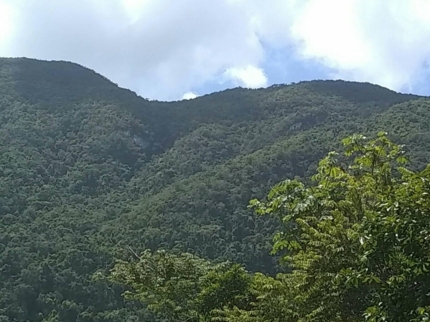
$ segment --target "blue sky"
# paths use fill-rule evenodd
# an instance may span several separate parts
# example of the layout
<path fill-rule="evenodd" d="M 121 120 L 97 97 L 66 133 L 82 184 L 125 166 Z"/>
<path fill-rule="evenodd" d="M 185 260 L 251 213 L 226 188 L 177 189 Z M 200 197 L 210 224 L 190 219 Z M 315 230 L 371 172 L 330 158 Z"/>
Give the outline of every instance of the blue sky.
<path fill-rule="evenodd" d="M 429 71 L 430 47 L 430 0 L 171 0 L 0 0 L 0 57 L 28 57 L 49 60 L 65 60 L 75 62 L 99 72 L 121 86 L 131 89 L 146 98 L 162 100 L 178 100 L 238 86 L 254 88 L 313 79 L 340 79 L 371 82 L 399 91 L 430 96 L 430 75 Z"/>

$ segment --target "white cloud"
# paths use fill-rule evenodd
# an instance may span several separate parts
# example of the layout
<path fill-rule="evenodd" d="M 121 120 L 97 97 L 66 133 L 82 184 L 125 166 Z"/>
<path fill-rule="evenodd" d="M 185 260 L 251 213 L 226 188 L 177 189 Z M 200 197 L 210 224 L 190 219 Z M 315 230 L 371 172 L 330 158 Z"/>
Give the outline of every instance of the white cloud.
<path fill-rule="evenodd" d="M 42 0 L 0 0 L 0 56 L 24 56 L 37 58 L 74 61 L 97 71 L 122 86 L 130 88 L 145 97 L 167 100 L 180 99 L 185 92 L 192 91 L 204 92 L 206 84 L 217 84 L 227 78 L 235 84 L 247 87 L 260 87 L 269 84 L 266 66 L 291 66 L 281 59 L 291 59 L 301 64 L 316 62 L 335 71 L 331 77 L 374 82 L 397 90 L 413 88 L 428 71 L 424 66 L 430 57 L 430 0 L 272 0 L 264 2 L 257 0 L 226 0 L 212 1 L 190 0 L 64 0 L 60 1 Z M 301 75 L 292 75 L 289 70 L 282 70 L 282 74 L 297 79 Z M 281 57 L 275 64 L 269 60 Z"/>
<path fill-rule="evenodd" d="M 427 71 L 422 67 L 430 57 L 430 2 L 426 0 L 387 0 L 383 1 L 365 0 L 311 0 L 298 11 L 292 27 L 292 36 L 299 45 L 300 56 L 306 59 L 315 59 L 327 66 L 337 70 L 336 77 L 377 83 L 390 88 L 398 90 L 409 88 Z"/>
<path fill-rule="evenodd" d="M 199 96 L 195 93 L 190 91 L 191 92 L 187 92 L 183 94 L 182 99 L 183 100 L 188 100 L 197 98 Z"/>
<path fill-rule="evenodd" d="M 0 2 L 0 49 L 2 45 L 3 46 L 8 46 L 10 41 L 11 41 L 13 29 L 13 19 L 14 11 L 12 6 L 8 3 L 4 2 Z"/>
<path fill-rule="evenodd" d="M 251 65 L 241 68 L 233 67 L 235 68 L 230 68 L 223 74 L 228 78 L 232 80 L 237 85 L 249 88 L 259 88 L 267 86 L 268 82 L 266 75 L 262 69 Z"/>

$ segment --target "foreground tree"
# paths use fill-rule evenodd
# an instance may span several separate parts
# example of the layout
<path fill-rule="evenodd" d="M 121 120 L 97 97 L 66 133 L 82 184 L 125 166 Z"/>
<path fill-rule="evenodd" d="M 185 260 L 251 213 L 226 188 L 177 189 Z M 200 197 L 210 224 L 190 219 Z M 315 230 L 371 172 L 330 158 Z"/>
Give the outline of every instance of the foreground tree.
<path fill-rule="evenodd" d="M 276 236 L 273 251 L 277 253 L 287 250 L 282 259 L 294 269 L 289 278 L 296 286 L 297 293 L 296 300 L 298 321 L 361 321 L 364 317 L 370 321 L 426 321 L 430 312 L 430 275 L 428 271 L 430 263 L 430 166 L 420 172 L 413 172 L 402 167 L 407 161 L 403 154 L 402 147 L 391 142 L 385 133 L 379 133 L 377 139 L 369 140 L 360 134 L 344 139 L 345 155 L 341 157 L 333 152 L 320 162 L 317 173 L 313 178 L 316 184 L 308 188 L 297 180 L 283 182 L 272 189 L 266 202 L 251 201 L 251 205 L 260 214 L 273 214 L 279 217 L 284 227 Z"/>
<path fill-rule="evenodd" d="M 135 262 L 118 261 L 111 273 L 110 280 L 126 286 L 130 289 L 124 294 L 127 299 L 140 301 L 147 305 L 147 308 L 159 318 L 169 321 L 205 321 L 210 320 L 212 311 L 221 309 L 237 307 L 243 309 L 250 309 L 246 306 L 252 301 L 248 298 L 252 295 L 248 291 L 251 281 L 251 277 L 240 265 L 227 263 L 227 262 L 215 265 L 207 261 L 189 254 L 172 254 L 161 250 L 153 253 L 149 251 L 144 252 Z"/>

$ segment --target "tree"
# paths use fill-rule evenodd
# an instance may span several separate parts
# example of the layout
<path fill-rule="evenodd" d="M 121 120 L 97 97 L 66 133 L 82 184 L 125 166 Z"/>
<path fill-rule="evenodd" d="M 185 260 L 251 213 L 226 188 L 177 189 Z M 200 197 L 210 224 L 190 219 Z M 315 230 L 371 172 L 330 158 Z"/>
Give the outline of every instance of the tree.
<path fill-rule="evenodd" d="M 293 272 L 288 278 L 299 290 L 295 299 L 298 318 L 290 321 L 361 321 L 364 317 L 371 321 L 423 321 L 428 319 L 430 300 L 430 275 L 428 271 L 430 264 L 430 166 L 420 172 L 413 172 L 402 167 L 407 161 L 403 154 L 402 147 L 391 142 L 385 133 L 380 132 L 375 140 L 370 140 L 360 135 L 354 135 L 342 141 L 345 147 L 344 162 L 340 162 L 341 157 L 333 151 L 319 163 L 313 186 L 307 187 L 297 180 L 287 180 L 274 187 L 269 194 L 266 202 L 251 200 L 251 206 L 260 214 L 276 215 L 282 222 L 282 230 L 275 236 L 273 253 L 283 252 L 283 260 L 293 268 Z"/>
<path fill-rule="evenodd" d="M 127 299 L 140 301 L 147 305 L 148 309 L 160 318 L 170 321 L 210 321 L 212 310 L 235 307 L 245 308 L 250 303 L 248 289 L 252 278 L 244 268 L 238 264 L 233 265 L 226 262 L 215 265 L 207 261 L 189 254 L 176 255 L 160 250 L 153 253 L 146 251 L 140 256 L 138 261 L 132 262 L 118 261 L 111 273 L 110 278 L 113 282 L 128 286 L 129 290 L 124 294 Z"/>

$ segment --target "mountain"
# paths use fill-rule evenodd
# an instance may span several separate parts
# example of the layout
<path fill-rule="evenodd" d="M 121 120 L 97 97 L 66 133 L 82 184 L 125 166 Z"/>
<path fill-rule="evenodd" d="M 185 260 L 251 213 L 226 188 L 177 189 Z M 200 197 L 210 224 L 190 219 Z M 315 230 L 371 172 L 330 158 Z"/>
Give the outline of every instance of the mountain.
<path fill-rule="evenodd" d="M 58 314 L 60 321 L 135 321 L 149 318 L 145 310 L 136 303 L 124 302 L 121 296 L 123 290 L 92 278 L 96 271 L 109 271 L 115 258 L 131 258 L 145 249 L 169 249 L 173 251 L 187 251 L 215 261 L 228 260 L 245 264 L 248 269 L 273 274 L 278 271 L 277 260 L 269 255 L 273 233 L 279 223 L 274 219 L 256 217 L 247 207 L 250 198 L 263 198 L 275 183 L 293 177 L 309 178 L 314 172 L 317 160 L 336 147 L 341 139 L 353 133 L 373 134 L 384 129 L 394 141 L 405 144 L 414 168 L 421 168 L 430 162 L 430 98 L 401 94 L 372 84 L 340 81 L 314 81 L 255 90 L 238 88 L 203 96 L 193 100 L 166 103 L 147 100 L 119 87 L 93 71 L 69 62 L 49 62 L 21 58 L 0 60 L 0 321 L 53 321 Z"/>

